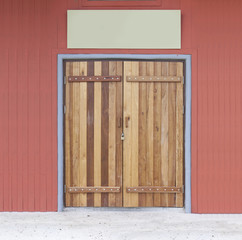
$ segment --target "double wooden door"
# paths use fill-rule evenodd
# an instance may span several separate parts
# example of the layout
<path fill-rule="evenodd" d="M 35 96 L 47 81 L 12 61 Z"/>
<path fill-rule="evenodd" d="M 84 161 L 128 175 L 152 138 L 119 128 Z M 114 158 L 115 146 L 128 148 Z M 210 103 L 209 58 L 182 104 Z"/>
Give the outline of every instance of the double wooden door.
<path fill-rule="evenodd" d="M 65 157 L 65 206 L 124 207 L 183 207 L 183 89 L 183 62 L 135 61 L 77 61 L 65 63 Z"/>

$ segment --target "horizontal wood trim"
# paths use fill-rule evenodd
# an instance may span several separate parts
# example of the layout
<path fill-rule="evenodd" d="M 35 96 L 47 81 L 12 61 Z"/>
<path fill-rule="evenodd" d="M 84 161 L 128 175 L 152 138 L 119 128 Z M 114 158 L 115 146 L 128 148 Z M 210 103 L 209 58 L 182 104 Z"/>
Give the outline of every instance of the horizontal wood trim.
<path fill-rule="evenodd" d="M 102 187 L 98 186 L 93 186 L 95 187 L 67 187 L 67 192 L 70 193 L 108 193 L 106 192 L 113 193 L 119 193 L 121 191 L 121 187 L 105 187 L 107 186 Z"/>
<path fill-rule="evenodd" d="M 68 76 L 68 81 L 71 82 L 120 82 L 121 80 L 121 76 Z"/>
<path fill-rule="evenodd" d="M 126 79 L 127 82 L 181 82 L 183 78 L 184 77 L 170 76 L 127 76 Z"/>
<path fill-rule="evenodd" d="M 168 187 L 151 186 L 141 186 L 137 187 L 127 187 L 126 189 L 127 193 L 183 193 L 183 187 L 174 187 L 166 186 Z"/>

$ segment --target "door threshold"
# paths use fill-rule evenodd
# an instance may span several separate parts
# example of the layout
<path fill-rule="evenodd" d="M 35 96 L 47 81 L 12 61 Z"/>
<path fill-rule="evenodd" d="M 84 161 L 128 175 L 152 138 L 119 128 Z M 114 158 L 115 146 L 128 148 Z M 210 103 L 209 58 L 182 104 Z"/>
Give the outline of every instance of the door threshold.
<path fill-rule="evenodd" d="M 122 212 L 126 211 L 131 212 L 171 212 L 181 213 L 185 213 L 185 209 L 184 208 L 160 207 L 66 207 L 62 210 L 65 212 L 94 212 L 107 211 L 113 212 L 118 211 Z"/>

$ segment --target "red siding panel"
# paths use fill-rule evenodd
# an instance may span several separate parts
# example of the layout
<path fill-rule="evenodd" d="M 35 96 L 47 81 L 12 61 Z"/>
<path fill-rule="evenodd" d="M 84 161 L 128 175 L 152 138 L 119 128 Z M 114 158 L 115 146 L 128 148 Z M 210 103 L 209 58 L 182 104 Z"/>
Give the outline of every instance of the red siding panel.
<path fill-rule="evenodd" d="M 32 49 L 27 53 L 29 54 L 28 59 L 28 120 L 28 161 L 27 165 L 28 171 L 28 181 L 27 186 L 28 190 L 27 194 L 28 198 L 28 204 L 27 209 L 33 212 L 36 208 L 40 210 L 39 198 L 40 200 L 40 194 L 39 190 L 40 186 L 40 173 L 39 169 L 40 163 L 40 140 L 39 142 L 40 134 L 40 117 L 39 110 L 40 106 L 39 79 L 39 50 Z"/>
<path fill-rule="evenodd" d="M 2 113 L 1 116 L 0 120 L 1 132 L 0 136 L 1 142 L 1 152 L 0 157 L 1 161 L 1 171 L 0 169 L 1 177 L 1 194 L 0 200 L 1 198 L 1 202 L 0 208 L 4 211 L 8 211 L 11 207 L 9 203 L 9 192 L 10 184 L 8 180 L 8 160 L 9 156 L 8 152 L 9 144 L 9 94 L 8 69 L 8 49 L 1 49 L 0 68 L 0 73 L 1 85 L 0 92 L 1 96 L 0 107 Z"/>
<path fill-rule="evenodd" d="M 192 211 L 202 213 L 242 213 L 242 195 L 239 190 L 242 186 L 241 170 L 242 166 L 242 156 L 241 143 L 242 132 L 241 125 L 242 113 L 241 106 L 242 100 L 241 49 L 242 33 L 241 0 L 163 0 L 160 9 L 182 9 L 182 50 L 120 50 L 116 49 L 100 50 L 67 50 L 66 25 L 66 9 L 78 9 L 82 6 L 80 1 L 64 0 L 25 0 L 19 1 L 1 0 L 0 5 L 0 27 L 1 31 L 0 40 L 0 109 L 1 113 L 0 120 L 0 211 L 56 211 L 57 207 L 57 76 L 57 53 L 151 53 L 192 54 Z M 128 9 L 127 5 L 119 9 Z M 143 8 L 137 5 L 137 9 Z"/>

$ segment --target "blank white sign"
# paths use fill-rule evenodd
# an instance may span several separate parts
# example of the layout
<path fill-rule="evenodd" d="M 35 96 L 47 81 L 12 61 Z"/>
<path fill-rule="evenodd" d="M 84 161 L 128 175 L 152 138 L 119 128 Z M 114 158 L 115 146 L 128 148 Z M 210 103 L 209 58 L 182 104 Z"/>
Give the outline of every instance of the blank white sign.
<path fill-rule="evenodd" d="M 67 15 L 67 48 L 115 48 L 122 49 L 120 48 L 129 49 L 181 49 L 181 10 L 68 10 Z"/>

